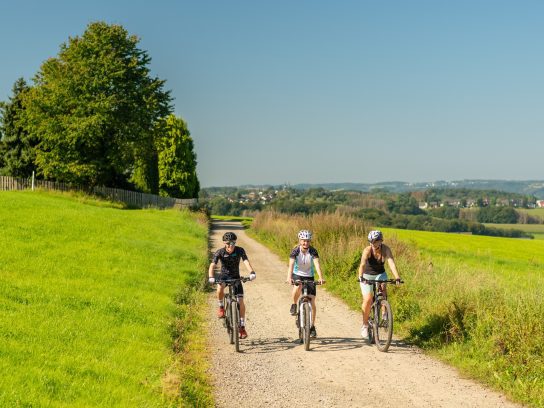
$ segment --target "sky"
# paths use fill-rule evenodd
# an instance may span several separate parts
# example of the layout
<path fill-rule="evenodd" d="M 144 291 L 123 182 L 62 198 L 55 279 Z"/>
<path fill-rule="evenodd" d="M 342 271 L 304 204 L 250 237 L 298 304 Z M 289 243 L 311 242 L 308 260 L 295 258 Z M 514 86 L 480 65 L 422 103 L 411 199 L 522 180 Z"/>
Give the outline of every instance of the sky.
<path fill-rule="evenodd" d="M 57 56 L 61 45 L 71 37 L 81 36 L 89 23 L 99 21 L 120 25 L 140 38 L 139 47 L 150 54 L 152 75 L 166 80 L 165 88 L 172 91 L 174 111 L 186 121 L 194 141 L 201 187 L 261 184 L 333 183 L 338 182 L 371 183 L 390 181 L 419 182 L 441 180 L 484 179 L 543 180 L 544 130 L 544 2 L 540 0 L 390 0 L 386 1 L 308 0 L 187 0 L 96 0 L 89 2 L 50 0 L 0 0 L 0 100 L 7 101 L 16 78 L 22 77 L 30 83 L 45 59 Z"/>

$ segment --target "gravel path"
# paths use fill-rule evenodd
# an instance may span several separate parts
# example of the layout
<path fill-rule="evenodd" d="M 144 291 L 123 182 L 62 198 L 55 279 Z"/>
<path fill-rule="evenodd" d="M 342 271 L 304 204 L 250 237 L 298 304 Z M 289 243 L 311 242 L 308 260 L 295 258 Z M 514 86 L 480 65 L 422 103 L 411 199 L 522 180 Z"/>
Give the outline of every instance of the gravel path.
<path fill-rule="evenodd" d="M 306 351 L 298 342 L 298 334 L 293 317 L 289 315 L 290 297 L 290 286 L 284 283 L 288 258 L 281 259 L 245 234 L 240 224 L 231 222 L 214 222 L 211 238 L 213 251 L 222 246 L 221 237 L 226 230 L 236 231 L 239 246 L 244 247 L 257 274 L 257 280 L 244 284 L 248 338 L 240 341 L 241 353 L 235 352 L 219 319 L 215 318 L 217 304 L 215 294 L 209 297 L 210 315 L 210 354 L 212 361 L 211 375 L 215 386 L 215 398 L 217 407 L 238 406 L 271 407 L 369 407 L 373 406 L 396 407 L 512 407 L 519 406 L 507 401 L 505 397 L 459 375 L 455 370 L 424 355 L 417 349 L 395 340 L 387 353 L 381 353 L 360 338 L 361 319 L 359 313 L 350 311 L 346 305 L 319 287 L 318 291 L 316 328 L 318 337 L 311 342 L 311 351 Z M 241 265 L 242 275 L 246 275 L 245 267 Z"/>

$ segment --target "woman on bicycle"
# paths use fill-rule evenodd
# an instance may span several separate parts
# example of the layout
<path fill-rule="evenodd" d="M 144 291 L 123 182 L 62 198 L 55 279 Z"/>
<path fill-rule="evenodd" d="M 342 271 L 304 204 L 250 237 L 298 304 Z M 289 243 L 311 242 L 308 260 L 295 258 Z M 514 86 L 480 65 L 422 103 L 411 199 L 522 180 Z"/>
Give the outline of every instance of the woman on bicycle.
<path fill-rule="evenodd" d="M 298 234 L 299 244 L 291 251 L 288 268 L 286 282 L 292 284 L 297 280 L 307 280 L 314 281 L 315 272 L 317 272 L 320 283 L 324 283 L 319 258 L 318 251 L 310 244 L 312 237 L 312 233 L 307 230 L 301 230 Z M 308 292 L 311 298 L 311 302 L 313 311 L 310 332 L 310 337 L 316 337 L 315 319 L 316 315 L 316 304 L 315 300 L 316 294 L 316 286 L 313 284 L 308 287 Z M 301 285 L 293 286 L 292 295 L 293 302 L 290 309 L 290 314 L 295 315 L 297 311 L 297 302 L 301 292 Z"/>
<path fill-rule="evenodd" d="M 250 274 L 249 276 L 250 280 L 254 280 L 256 276 L 246 254 L 245 250 L 241 247 L 236 246 L 237 235 L 232 232 L 227 232 L 222 236 L 224 247 L 218 250 L 214 253 L 212 261 L 209 267 L 209 283 L 215 284 L 214 269 L 218 262 L 221 261 L 221 271 L 217 281 L 240 278 L 239 265 L 241 260 Z M 245 327 L 245 306 L 243 298 L 244 292 L 242 282 L 238 281 L 233 287 L 235 295 L 238 297 L 239 305 L 240 319 L 239 334 L 241 339 L 247 338 L 247 333 Z M 225 318 L 225 311 L 223 307 L 224 290 L 225 284 L 217 286 L 218 311 L 216 315 L 220 318 Z"/>
<path fill-rule="evenodd" d="M 361 335 L 364 339 L 368 337 L 368 321 L 373 298 L 372 285 L 361 281 L 364 280 L 387 280 L 387 275 L 384 265 L 386 261 L 396 280 L 397 284 L 400 284 L 400 277 L 396 267 L 391 249 L 387 245 L 383 244 L 383 234 L 378 230 L 372 230 L 368 235 L 368 240 L 370 244 L 363 249 L 360 265 L 358 271 L 359 280 L 363 298 L 362 306 L 363 320 L 363 325 L 361 331 Z M 385 284 L 383 289 L 385 292 Z"/>

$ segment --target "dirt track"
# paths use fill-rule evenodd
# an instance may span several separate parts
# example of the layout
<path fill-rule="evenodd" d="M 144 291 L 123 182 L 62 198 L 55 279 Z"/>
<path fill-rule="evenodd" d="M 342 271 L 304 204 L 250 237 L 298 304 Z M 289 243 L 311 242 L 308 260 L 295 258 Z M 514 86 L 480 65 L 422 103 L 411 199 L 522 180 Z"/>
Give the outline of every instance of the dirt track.
<path fill-rule="evenodd" d="M 217 407 L 237 406 L 272 407 L 369 407 L 373 406 L 396 407 L 517 407 L 502 396 L 460 376 L 456 371 L 422 354 L 417 349 L 397 341 L 393 343 L 388 353 L 381 353 L 360 338 L 361 319 L 359 314 L 350 310 L 341 302 L 318 287 L 317 314 L 316 326 L 318 337 L 311 342 L 311 351 L 304 351 L 303 346 L 296 342 L 298 335 L 293 317 L 289 315 L 290 287 L 284 283 L 288 258 L 280 259 L 265 247 L 247 236 L 238 223 L 216 222 L 210 238 L 214 250 L 222 246 L 221 237 L 226 230 L 235 231 L 238 236 L 237 245 L 245 248 L 251 263 L 257 273 L 257 280 L 245 284 L 248 338 L 240 341 L 241 353 L 235 352 L 219 319 L 215 318 L 216 308 L 215 294 L 210 296 L 210 352 Z M 246 276 L 245 267 L 241 264 L 241 273 Z"/>

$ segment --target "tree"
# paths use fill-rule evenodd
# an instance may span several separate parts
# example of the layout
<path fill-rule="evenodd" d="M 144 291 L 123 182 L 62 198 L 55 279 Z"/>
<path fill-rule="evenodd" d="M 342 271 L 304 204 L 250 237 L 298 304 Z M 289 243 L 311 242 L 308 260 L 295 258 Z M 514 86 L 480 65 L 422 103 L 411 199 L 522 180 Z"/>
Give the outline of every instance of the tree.
<path fill-rule="evenodd" d="M 160 194 L 163 195 L 181 198 L 190 198 L 197 197 L 200 189 L 199 181 L 196 172 L 196 168 L 197 162 L 192 139 L 186 123 L 183 119 L 170 114 L 158 128 L 158 133 L 156 145 L 158 153 L 158 170 Z"/>
<path fill-rule="evenodd" d="M 45 61 L 34 79 L 35 85 L 29 92 L 26 101 L 26 122 L 28 130 L 40 139 L 36 154 L 36 163 L 41 174 L 46 177 L 81 184 L 126 187 L 134 184 L 144 191 L 157 190 L 158 179 L 153 177 L 154 143 L 154 130 L 158 121 L 170 114 L 170 91 L 163 91 L 164 81 L 150 76 L 149 68 L 150 58 L 147 53 L 137 47 L 139 40 L 136 36 L 131 36 L 121 25 L 109 25 L 103 22 L 90 23 L 81 37 L 70 38 L 68 42 L 62 45 L 58 56 Z"/>
<path fill-rule="evenodd" d="M 23 98 L 30 88 L 23 78 L 19 78 L 14 84 L 12 90 L 12 95 L 9 99 L 9 102 L 0 104 L 0 172 L 3 174 L 18 177 L 30 177 L 36 169 L 35 164 L 35 147 L 38 141 L 26 131 L 22 122 L 23 106 Z"/>

